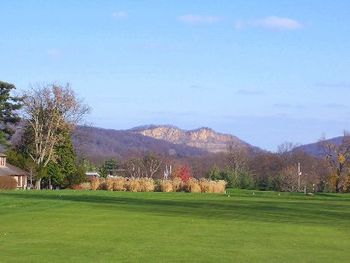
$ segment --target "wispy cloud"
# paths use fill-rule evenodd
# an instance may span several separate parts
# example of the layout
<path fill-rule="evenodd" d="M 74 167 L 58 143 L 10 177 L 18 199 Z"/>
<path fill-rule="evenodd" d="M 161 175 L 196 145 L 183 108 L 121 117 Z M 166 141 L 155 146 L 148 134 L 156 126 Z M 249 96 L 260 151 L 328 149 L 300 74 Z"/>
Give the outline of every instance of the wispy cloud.
<path fill-rule="evenodd" d="M 192 25 L 204 25 L 213 24 L 220 21 L 221 19 L 221 17 L 217 16 L 207 16 L 203 15 L 187 14 L 188 15 L 184 15 L 177 17 L 177 20 L 183 23 L 189 24 Z"/>
<path fill-rule="evenodd" d="M 303 104 L 297 104 L 281 103 L 276 103 L 272 105 L 272 106 L 276 108 L 287 109 L 292 109 L 303 110 L 307 108 L 307 106 Z"/>
<path fill-rule="evenodd" d="M 240 89 L 236 91 L 236 94 L 241 95 L 263 95 L 264 93 L 264 91 L 263 90 L 251 89 Z"/>
<path fill-rule="evenodd" d="M 287 103 L 277 103 L 273 104 L 274 107 L 279 108 L 290 108 L 293 106 L 291 104 Z"/>
<path fill-rule="evenodd" d="M 335 103 L 330 103 L 322 105 L 327 108 L 338 109 L 343 109 L 347 108 L 347 106 L 343 104 Z"/>
<path fill-rule="evenodd" d="M 350 88 L 350 82 L 338 82 L 330 83 L 320 82 L 315 84 L 317 85 L 315 86 L 322 88 Z"/>
<path fill-rule="evenodd" d="M 246 28 L 253 28 L 251 27 L 273 30 L 296 30 L 301 29 L 304 27 L 302 23 L 296 20 L 291 18 L 274 16 L 271 16 L 263 18 L 247 21 L 243 21 L 239 20 L 235 22 L 235 28 L 238 30 Z"/>
<path fill-rule="evenodd" d="M 112 13 L 112 17 L 116 19 L 124 19 L 128 18 L 128 13 L 124 11 L 116 11 Z"/>

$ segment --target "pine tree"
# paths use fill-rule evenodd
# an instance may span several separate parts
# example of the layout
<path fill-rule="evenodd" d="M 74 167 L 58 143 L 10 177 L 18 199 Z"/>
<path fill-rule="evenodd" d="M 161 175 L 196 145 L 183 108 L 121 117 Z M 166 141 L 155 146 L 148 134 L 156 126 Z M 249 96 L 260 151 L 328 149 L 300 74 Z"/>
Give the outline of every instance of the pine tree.
<path fill-rule="evenodd" d="M 21 108 L 21 102 L 22 98 L 15 96 L 11 96 L 11 91 L 15 90 L 15 86 L 12 84 L 6 82 L 0 81 L 0 144 L 7 146 L 8 142 L 9 138 L 10 139 L 14 132 L 13 125 L 17 124 L 20 120 L 20 118 L 17 111 Z"/>

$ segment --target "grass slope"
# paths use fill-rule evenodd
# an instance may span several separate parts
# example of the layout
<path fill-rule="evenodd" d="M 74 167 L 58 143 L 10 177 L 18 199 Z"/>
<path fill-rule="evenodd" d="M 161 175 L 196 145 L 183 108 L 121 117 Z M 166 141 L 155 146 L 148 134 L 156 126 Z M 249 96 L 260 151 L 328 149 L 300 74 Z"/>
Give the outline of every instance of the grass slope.
<path fill-rule="evenodd" d="M 349 261 L 350 235 L 350 195 L 336 195 L 336 194 L 309 196 L 294 194 L 266 192 L 238 191 L 232 191 L 229 197 L 225 195 L 174 193 L 147 193 L 70 191 L 0 191 L 0 262 L 190 262 L 345 262 Z"/>

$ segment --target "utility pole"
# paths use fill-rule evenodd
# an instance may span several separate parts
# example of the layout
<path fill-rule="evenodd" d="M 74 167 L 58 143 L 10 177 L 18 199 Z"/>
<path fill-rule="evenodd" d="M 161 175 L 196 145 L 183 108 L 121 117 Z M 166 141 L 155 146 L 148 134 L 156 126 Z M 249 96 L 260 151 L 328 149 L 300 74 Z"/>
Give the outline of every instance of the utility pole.
<path fill-rule="evenodd" d="M 301 182 L 301 175 L 302 175 L 300 162 L 298 162 L 298 192 L 300 192 Z"/>

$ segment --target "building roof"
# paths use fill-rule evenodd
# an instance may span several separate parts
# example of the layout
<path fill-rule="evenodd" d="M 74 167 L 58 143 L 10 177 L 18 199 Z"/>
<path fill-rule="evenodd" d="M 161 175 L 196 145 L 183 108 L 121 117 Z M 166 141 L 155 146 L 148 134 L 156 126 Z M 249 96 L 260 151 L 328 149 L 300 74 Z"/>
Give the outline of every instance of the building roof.
<path fill-rule="evenodd" d="M 28 175 L 28 173 L 21 169 L 12 165 L 8 164 L 5 165 L 7 166 L 0 166 L 0 176 L 23 176 Z"/>
<path fill-rule="evenodd" d="M 0 153 L 0 157 L 6 157 L 6 154 L 2 153 Z"/>
<path fill-rule="evenodd" d="M 86 176 L 90 176 L 101 177 L 99 173 L 97 172 L 89 172 L 89 171 L 85 173 Z"/>

